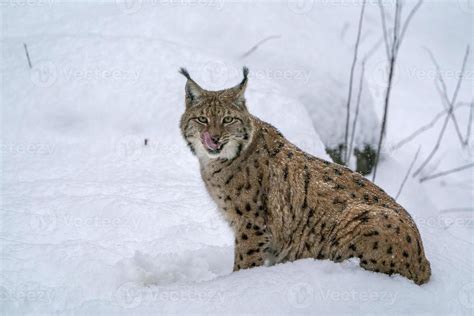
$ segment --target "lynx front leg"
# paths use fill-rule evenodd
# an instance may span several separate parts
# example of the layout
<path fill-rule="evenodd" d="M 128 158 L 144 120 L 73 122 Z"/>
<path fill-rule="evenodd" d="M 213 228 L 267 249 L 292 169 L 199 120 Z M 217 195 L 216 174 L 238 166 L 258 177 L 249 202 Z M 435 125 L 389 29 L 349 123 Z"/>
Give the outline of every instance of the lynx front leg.
<path fill-rule="evenodd" d="M 239 270 L 263 265 L 268 256 L 269 245 L 270 243 L 270 237 L 264 226 L 248 222 L 244 222 L 234 228 L 235 234 L 234 266 L 233 271 L 237 271 Z"/>

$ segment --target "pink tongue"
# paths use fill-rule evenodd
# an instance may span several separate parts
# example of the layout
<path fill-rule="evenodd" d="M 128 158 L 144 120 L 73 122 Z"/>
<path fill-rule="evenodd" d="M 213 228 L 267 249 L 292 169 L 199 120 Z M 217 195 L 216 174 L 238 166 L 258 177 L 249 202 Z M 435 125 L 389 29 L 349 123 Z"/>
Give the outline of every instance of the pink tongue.
<path fill-rule="evenodd" d="M 202 135 L 203 141 L 206 147 L 207 147 L 212 150 L 214 150 L 218 148 L 218 144 L 215 143 L 212 139 L 209 133 L 210 132 L 205 131 Z"/>

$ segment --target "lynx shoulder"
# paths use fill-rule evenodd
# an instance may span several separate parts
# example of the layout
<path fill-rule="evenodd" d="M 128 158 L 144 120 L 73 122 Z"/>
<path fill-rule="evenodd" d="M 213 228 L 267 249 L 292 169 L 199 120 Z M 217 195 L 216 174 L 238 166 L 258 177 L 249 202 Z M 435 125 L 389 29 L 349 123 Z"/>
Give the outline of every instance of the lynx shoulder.
<path fill-rule="evenodd" d="M 389 274 L 400 274 L 419 284 L 427 283 L 431 274 L 430 264 L 425 255 L 420 234 L 413 220 L 407 211 L 375 184 L 347 168 L 309 155 L 292 144 L 275 128 L 250 114 L 247 108 L 244 95 L 248 80 L 248 69 L 244 68 L 242 82 L 232 88 L 219 91 L 209 91 L 202 88 L 193 80 L 184 68 L 180 71 L 186 77 L 185 98 L 186 109 L 180 123 L 183 136 L 191 150 L 199 159 L 202 177 L 209 193 L 232 227 L 235 235 L 234 271 L 257 266 L 279 263 L 305 258 L 327 259 L 338 262 L 354 257 L 359 258 L 361 267 L 368 270 Z"/>

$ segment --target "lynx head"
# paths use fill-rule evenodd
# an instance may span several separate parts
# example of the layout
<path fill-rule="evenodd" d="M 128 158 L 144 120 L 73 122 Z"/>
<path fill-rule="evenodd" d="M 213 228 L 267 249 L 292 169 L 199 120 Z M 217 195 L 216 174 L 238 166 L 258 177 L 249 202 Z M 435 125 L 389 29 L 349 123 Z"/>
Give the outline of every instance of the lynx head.
<path fill-rule="evenodd" d="M 228 89 L 217 91 L 209 91 L 202 88 L 192 79 L 186 69 L 181 68 L 180 73 L 184 75 L 187 79 L 185 90 L 185 98 L 186 110 L 182 116 L 180 125 L 182 133 L 192 152 L 196 154 L 200 160 L 208 161 L 210 159 L 232 159 L 239 155 L 242 150 L 250 143 L 252 136 L 253 128 L 251 116 L 246 107 L 244 95 L 248 79 L 248 70 L 245 66 L 243 69 L 243 80 L 236 86 Z"/>

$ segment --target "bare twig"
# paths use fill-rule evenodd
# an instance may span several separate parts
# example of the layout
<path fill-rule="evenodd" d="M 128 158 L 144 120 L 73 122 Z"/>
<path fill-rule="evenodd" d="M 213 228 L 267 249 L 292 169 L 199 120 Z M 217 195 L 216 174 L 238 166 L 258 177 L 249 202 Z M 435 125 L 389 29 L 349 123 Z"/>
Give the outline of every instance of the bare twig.
<path fill-rule="evenodd" d="M 363 88 L 364 81 L 365 65 L 365 59 L 362 63 L 361 68 L 361 72 L 359 82 L 359 87 L 357 99 L 356 108 L 352 126 L 351 138 L 349 146 L 349 153 L 352 153 L 355 134 L 356 134 L 356 129 L 359 112 L 360 106 L 361 97 Z"/>
<path fill-rule="evenodd" d="M 445 132 L 448 123 L 454 109 L 454 105 L 463 79 L 463 75 L 465 67 L 467 61 L 467 57 L 469 54 L 469 46 L 464 57 L 460 75 L 458 79 L 457 84 L 452 97 L 449 103 L 448 115 L 447 115 L 442 128 L 438 137 L 438 139 L 434 147 L 428 156 L 420 166 L 415 172 L 412 176 L 417 176 L 431 160 L 439 148 L 440 144 Z"/>
<path fill-rule="evenodd" d="M 471 132 L 473 116 L 474 100 L 473 100 L 470 105 L 470 112 L 468 124 L 466 134 L 466 136 L 464 140 L 464 144 L 466 147 L 469 143 Z"/>
<path fill-rule="evenodd" d="M 421 148 L 421 146 L 419 146 L 417 151 L 416 152 L 415 156 L 414 156 L 412 161 L 401 184 L 399 189 L 395 198 L 395 200 L 397 200 L 401 193 L 410 174 L 415 162 L 416 162 L 418 156 Z"/>
<path fill-rule="evenodd" d="M 452 105 L 449 99 L 447 90 L 447 86 L 442 75 L 440 67 L 433 53 L 427 48 L 425 48 L 429 55 L 432 61 L 435 66 L 437 73 L 437 78 L 441 86 L 441 91 L 438 90 L 442 97 L 447 108 L 450 108 Z M 463 144 L 463 138 L 461 134 L 458 122 L 455 115 L 453 110 L 451 117 L 455 126 L 456 131 L 461 144 Z M 463 67 L 461 70 L 460 76 L 463 76 L 464 72 L 464 68 L 467 61 L 469 54 L 470 48 L 471 47 L 467 46 L 466 51 L 463 62 Z M 459 86 L 462 80 L 457 82 Z M 456 86 L 457 91 L 460 89 Z"/>
<path fill-rule="evenodd" d="M 242 59 L 247 57 L 251 54 L 258 49 L 259 46 L 270 40 L 279 38 L 282 36 L 280 35 L 272 35 L 263 39 L 257 43 L 252 47 L 245 53 L 240 57 Z"/>
<path fill-rule="evenodd" d="M 422 163 L 418 169 L 414 172 L 413 177 L 417 176 L 431 160 L 439 148 L 440 145 L 446 129 L 447 125 L 449 121 L 449 114 L 448 114 L 445 119 L 443 123 L 443 125 L 438 136 L 437 142 L 436 143 L 434 147 L 428 156 Z"/>
<path fill-rule="evenodd" d="M 420 182 L 422 182 L 433 179 L 443 176 L 461 171 L 467 169 L 474 167 L 474 163 L 472 163 L 452 169 L 434 174 L 420 178 Z"/>
<path fill-rule="evenodd" d="M 367 61 L 378 49 L 380 45 L 384 43 L 384 39 L 382 36 L 367 52 L 364 56 L 363 60 Z"/>
<path fill-rule="evenodd" d="M 398 16 L 400 12 L 399 6 L 400 6 L 399 0 L 397 0 L 396 5 L 395 27 L 393 34 L 393 43 L 391 47 L 389 66 L 389 74 L 384 103 L 384 110 L 381 129 L 377 149 L 377 154 L 376 154 L 372 181 L 375 181 L 377 170 L 378 164 L 380 157 L 381 150 L 383 143 L 383 139 L 385 135 L 387 119 L 389 104 L 390 100 L 390 96 L 392 85 L 394 70 L 397 54 L 396 48 L 398 39 L 397 34 L 397 30 L 399 18 Z"/>
<path fill-rule="evenodd" d="M 474 209 L 471 207 L 463 207 L 459 208 L 455 208 L 443 209 L 438 212 L 440 213 L 445 213 L 462 212 L 472 212 Z"/>
<path fill-rule="evenodd" d="M 401 31 L 399 43 L 398 41 L 397 45 L 397 52 L 402 42 L 407 30 L 408 26 L 412 19 L 415 14 L 422 4 L 423 2 L 423 0 L 419 0 L 415 6 L 412 9 L 406 19 Z"/>
<path fill-rule="evenodd" d="M 445 87 L 443 89 L 443 86 L 439 87 L 440 86 L 436 85 L 436 88 L 440 96 L 445 107 L 446 108 L 448 109 L 448 113 L 451 113 L 450 117 L 453 121 L 456 133 L 461 144 L 462 146 L 463 144 L 463 140 L 457 119 L 455 115 L 455 111 L 449 112 L 451 106 L 449 98 L 447 95 L 447 91 Z M 441 82 L 441 79 L 437 81 Z"/>
<path fill-rule="evenodd" d="M 449 112 L 449 109 L 440 112 L 427 124 L 421 127 L 416 130 L 411 134 L 405 138 L 400 141 L 391 148 L 393 150 L 397 150 L 411 141 L 424 132 L 428 130 L 434 126 L 440 118 L 441 118 Z M 455 110 L 463 106 L 467 106 L 467 104 L 459 104 L 453 109 Z"/>
<path fill-rule="evenodd" d="M 22 44 L 24 45 L 24 48 L 28 63 L 30 69 L 32 68 L 32 64 L 30 58 L 28 49 L 26 43 Z"/>
<path fill-rule="evenodd" d="M 410 12 L 402 27 L 401 26 L 402 21 L 401 20 L 402 4 L 399 2 L 402 0 L 396 0 L 393 36 L 393 40 L 389 46 L 388 33 L 385 20 L 385 11 L 381 1 L 381 0 L 378 1 L 380 10 L 387 54 L 389 61 L 389 73 L 387 86 L 385 94 L 384 109 L 380 134 L 377 149 L 377 154 L 376 154 L 372 181 L 375 181 L 377 170 L 386 129 L 387 119 L 389 107 L 391 88 L 392 90 L 392 83 L 395 69 L 395 65 L 397 58 L 400 45 L 412 18 L 422 3 L 422 0 L 420 0 Z"/>
<path fill-rule="evenodd" d="M 380 11 L 381 18 L 382 24 L 383 36 L 385 47 L 387 59 L 390 59 L 390 48 L 389 50 L 390 45 L 389 41 L 388 30 L 386 20 L 385 10 L 382 3 L 382 0 L 378 0 L 378 4 Z"/>
<path fill-rule="evenodd" d="M 357 34 L 354 50 L 354 54 L 350 73 L 349 86 L 347 102 L 346 107 L 346 122 L 345 126 L 344 147 L 344 162 L 347 163 L 350 156 L 348 149 L 349 126 L 350 122 L 350 112 L 352 93 L 354 72 L 357 60 L 360 41 L 362 27 L 363 23 L 363 19 L 365 10 L 365 1 L 363 1 L 359 19 Z"/>

